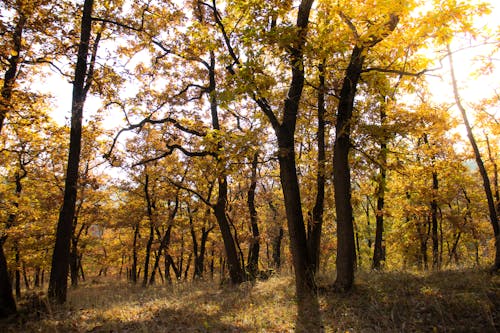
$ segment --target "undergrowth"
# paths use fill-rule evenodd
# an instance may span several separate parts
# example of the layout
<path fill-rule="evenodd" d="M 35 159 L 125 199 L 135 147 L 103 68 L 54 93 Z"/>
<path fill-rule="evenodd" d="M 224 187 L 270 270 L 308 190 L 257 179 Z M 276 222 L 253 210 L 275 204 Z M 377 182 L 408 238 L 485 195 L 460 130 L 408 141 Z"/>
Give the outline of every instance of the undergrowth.
<path fill-rule="evenodd" d="M 237 287 L 221 286 L 215 282 L 201 281 L 143 288 L 118 281 L 106 281 L 84 285 L 69 291 L 67 304 L 60 306 L 50 305 L 41 294 L 30 294 L 19 303 L 20 311 L 18 315 L 0 322 L 0 332 L 294 332 L 297 308 L 294 293 L 293 278 L 286 276 L 275 276 L 266 281 L 243 284 Z M 500 328 L 500 276 L 481 271 L 447 271 L 434 273 L 374 272 L 358 272 L 354 290 L 346 294 L 339 294 L 329 289 L 334 277 L 327 276 L 319 280 L 320 289 L 319 300 L 321 311 L 321 321 L 325 332 L 497 332 Z"/>

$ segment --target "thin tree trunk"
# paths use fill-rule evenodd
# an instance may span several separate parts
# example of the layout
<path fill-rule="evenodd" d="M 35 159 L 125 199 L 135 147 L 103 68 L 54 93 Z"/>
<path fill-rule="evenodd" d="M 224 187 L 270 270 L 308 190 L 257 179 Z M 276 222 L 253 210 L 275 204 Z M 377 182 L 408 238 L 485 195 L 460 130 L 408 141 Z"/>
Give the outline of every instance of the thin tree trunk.
<path fill-rule="evenodd" d="M 154 203 L 150 196 L 149 189 L 149 176 L 146 172 L 144 190 L 147 208 L 147 212 L 149 223 L 149 237 L 146 246 L 146 251 L 144 265 L 144 272 L 142 286 L 145 287 L 147 286 L 149 275 L 149 263 L 151 254 L 151 250 L 154 238 L 154 220 L 153 213 Z"/>
<path fill-rule="evenodd" d="M 132 257 L 131 278 L 132 281 L 135 285 L 137 282 L 138 274 L 137 270 L 138 262 L 138 253 L 137 245 L 139 234 L 140 222 L 137 222 L 134 228 L 133 246 L 132 251 Z"/>
<path fill-rule="evenodd" d="M 218 223 L 223 240 L 225 248 L 230 277 L 233 284 L 239 284 L 245 280 L 244 272 L 241 264 L 239 260 L 234 239 L 230 229 L 230 224 L 227 218 L 226 213 L 227 200 L 228 192 L 227 177 L 224 170 L 218 176 L 218 194 L 217 201 L 213 208 L 216 219 Z M 221 129 L 218 116 L 218 104 L 216 94 L 216 79 L 215 70 L 216 66 L 215 59 L 215 55 L 212 50 L 210 53 L 210 66 L 208 67 L 209 75 L 209 87 L 208 92 L 210 101 L 212 124 L 213 129 L 218 131 Z M 217 169 L 223 169 L 223 161 L 217 155 Z M 221 143 L 218 143 L 218 148 L 222 148 Z"/>
<path fill-rule="evenodd" d="M 14 245 L 15 261 L 16 267 L 14 272 L 15 280 L 15 294 L 17 299 L 20 299 L 21 295 L 21 284 L 20 263 L 20 254 L 18 242 L 16 239 L 14 242 Z"/>
<path fill-rule="evenodd" d="M 455 76 L 454 67 L 450 47 L 448 44 L 448 55 L 450 63 L 450 70 L 455 100 L 456 104 L 462 115 L 465 127 L 466 127 L 468 137 L 474 152 L 475 159 L 481 176 L 483 181 L 483 187 L 487 201 L 490 221 L 493 231 L 495 246 L 495 257 L 492 269 L 496 271 L 500 270 L 500 229 L 498 217 L 498 213 L 496 209 L 491 187 L 490 180 L 482 158 L 476 141 L 472 131 L 472 128 L 468 119 L 467 113 L 461 101 Z"/>
<path fill-rule="evenodd" d="M 249 253 L 247 265 L 247 270 L 253 280 L 256 277 L 258 272 L 258 268 L 260 245 L 260 235 L 257 216 L 257 211 L 255 207 L 255 193 L 257 182 L 257 172 L 258 156 L 258 152 L 256 152 L 253 157 L 252 163 L 251 176 L 251 184 L 249 190 L 248 189 L 247 203 L 250 215 L 250 221 L 252 233 L 252 237 L 251 242 L 249 248 Z"/>
<path fill-rule="evenodd" d="M 320 259 L 321 237 L 323 221 L 324 202 L 325 196 L 326 170 L 325 171 L 326 159 L 325 130 L 326 125 L 325 116 L 325 93 L 326 89 L 325 84 L 325 59 L 318 67 L 319 71 L 318 103 L 317 122 L 317 151 L 318 149 L 317 162 L 316 189 L 316 198 L 312 213 L 311 221 L 308 225 L 308 247 L 310 259 L 310 263 L 315 274 L 319 272 Z"/>
<path fill-rule="evenodd" d="M 387 136 L 385 132 L 386 114 L 384 105 L 380 111 L 380 122 L 383 134 L 380 144 L 380 152 L 379 154 L 380 160 L 378 180 L 377 197 L 376 225 L 374 249 L 372 268 L 377 270 L 381 268 L 381 262 L 385 260 L 383 245 L 384 219 L 384 211 L 387 171 L 386 172 L 387 164 Z"/>
<path fill-rule="evenodd" d="M 52 260 L 52 265 L 48 293 L 49 299 L 61 304 L 66 302 L 68 270 L 69 270 L 69 258 L 71 235 L 73 218 L 75 213 L 75 208 L 77 193 L 78 173 L 81 147 L 83 106 L 85 101 L 86 89 L 85 85 L 87 78 L 87 58 L 88 54 L 92 23 L 92 14 L 93 0 L 84 0 L 83 13 L 81 23 L 81 33 L 74 79 L 73 86 L 73 91 L 71 125 L 69 150 L 66 174 L 63 204 L 59 217 L 56 234 L 56 240 Z"/>

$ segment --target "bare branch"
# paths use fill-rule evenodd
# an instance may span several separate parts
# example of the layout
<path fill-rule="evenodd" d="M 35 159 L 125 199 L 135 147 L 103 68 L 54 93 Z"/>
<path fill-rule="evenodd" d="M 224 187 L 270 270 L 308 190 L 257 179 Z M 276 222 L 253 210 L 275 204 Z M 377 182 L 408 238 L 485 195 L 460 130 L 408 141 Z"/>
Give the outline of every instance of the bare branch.
<path fill-rule="evenodd" d="M 212 204 L 198 192 L 197 191 L 192 189 L 185 186 L 181 183 L 179 183 L 169 178 L 166 179 L 170 182 L 169 183 L 192 194 L 199 198 L 205 204 L 213 209 L 214 209 L 215 205 Z"/>

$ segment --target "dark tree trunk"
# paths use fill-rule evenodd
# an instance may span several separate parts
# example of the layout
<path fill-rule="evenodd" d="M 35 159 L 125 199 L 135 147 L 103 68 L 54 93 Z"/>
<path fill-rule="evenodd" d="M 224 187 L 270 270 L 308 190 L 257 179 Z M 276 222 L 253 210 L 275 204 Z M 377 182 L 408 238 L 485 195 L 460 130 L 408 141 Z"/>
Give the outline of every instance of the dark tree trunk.
<path fill-rule="evenodd" d="M 489 177 L 482 158 L 476 141 L 472 131 L 472 128 L 468 119 L 467 113 L 461 101 L 455 76 L 451 51 L 448 44 L 448 53 L 450 64 L 450 70 L 453 88 L 456 104 L 460 111 L 466 128 L 468 137 L 474 152 L 475 159 L 481 176 L 483 181 L 483 187 L 487 201 L 490 221 L 493 230 L 495 245 L 495 257 L 492 269 L 496 271 L 500 270 L 500 229 L 497 209 L 496 209 Z"/>
<path fill-rule="evenodd" d="M 13 51 L 7 61 L 8 66 L 4 76 L 3 85 L 1 89 L 0 112 L 0 134 L 2 131 L 7 114 L 12 108 L 11 103 L 12 95 L 18 71 L 18 66 L 21 60 L 22 38 L 24 27 L 26 23 L 26 17 L 20 12 L 19 17 L 12 37 Z M 4 251 L 3 246 L 6 240 L 7 236 L 1 236 L 0 239 L 0 319 L 18 312 L 12 291 L 12 287 L 7 266 L 7 260 Z M 9 221 L 6 227 L 9 228 Z M 12 220 L 10 224 L 14 222 Z"/>
<path fill-rule="evenodd" d="M 342 87 L 337 115 L 336 126 L 336 136 L 334 146 L 333 167 L 335 202 L 337 220 L 337 257 L 336 261 L 337 273 L 337 277 L 335 283 L 336 287 L 341 290 L 348 290 L 352 287 L 354 276 L 355 250 L 353 224 L 353 215 L 351 203 L 351 185 L 349 161 L 350 139 L 350 126 L 354 104 L 354 100 L 358 81 L 360 77 L 364 60 L 363 51 L 362 47 L 355 46 L 352 52 L 351 56 Z"/>
<path fill-rule="evenodd" d="M 70 268 L 71 286 L 73 287 L 77 287 L 78 283 L 79 269 L 78 258 L 77 247 L 77 243 L 76 243 L 73 238 L 71 242 L 70 257 Z"/>
<path fill-rule="evenodd" d="M 205 261 L 206 246 L 209 234 L 214 228 L 214 226 L 209 227 L 203 226 L 201 229 L 201 234 L 200 245 L 198 242 L 194 226 L 192 213 L 188 205 L 188 211 L 190 228 L 192 240 L 193 247 L 194 261 L 194 268 L 193 279 L 201 278 L 203 277 Z M 204 217 L 204 223 L 206 223 L 208 212 L 208 210 Z"/>
<path fill-rule="evenodd" d="M 4 318 L 16 313 L 17 309 L 12 290 L 11 280 L 8 273 L 7 267 L 7 263 L 3 248 L 4 242 L 5 244 L 6 237 L 2 237 L 0 240 L 0 318 Z"/>
<path fill-rule="evenodd" d="M 325 90 L 325 76 L 324 71 L 325 61 L 319 65 L 318 109 L 317 118 L 317 148 L 318 152 L 317 161 L 316 190 L 316 198 L 312 213 L 311 219 L 312 219 L 308 225 L 308 248 L 312 269 L 316 274 L 319 270 L 320 260 L 321 234 L 322 230 L 324 205 L 326 177 L 325 168 L 326 160 L 325 127 L 326 124 L 325 119 Z"/>
<path fill-rule="evenodd" d="M 133 246 L 132 251 L 132 257 L 131 278 L 132 282 L 135 284 L 137 283 L 138 273 L 137 269 L 138 263 L 138 253 L 137 244 L 139 236 L 139 234 L 140 222 L 137 222 L 134 228 Z"/>
<path fill-rule="evenodd" d="M 223 240 L 227 258 L 227 262 L 232 283 L 237 285 L 245 280 L 243 268 L 239 260 L 235 243 L 226 214 L 227 199 L 228 193 L 227 177 L 225 173 L 222 160 L 217 155 L 217 169 L 222 169 L 221 174 L 218 175 L 218 194 L 217 201 L 213 208 L 216 219 L 218 223 Z M 216 95 L 216 79 L 215 72 L 216 68 L 215 59 L 215 55 L 212 50 L 210 53 L 210 65 L 208 66 L 209 78 L 209 86 L 208 93 L 210 100 L 212 126 L 214 130 L 221 130 L 218 117 L 218 105 Z M 222 144 L 218 142 L 218 148 L 222 148 Z"/>
<path fill-rule="evenodd" d="M 21 295 L 21 286 L 20 261 L 20 255 L 18 241 L 16 240 L 15 239 L 14 244 L 15 261 L 16 267 L 14 272 L 15 282 L 15 294 L 17 299 L 20 299 Z"/>
<path fill-rule="evenodd" d="M 75 212 L 75 208 L 77 193 L 78 173 L 81 147 L 83 106 L 84 106 L 86 91 L 85 87 L 87 72 L 87 59 L 91 32 L 93 0 L 84 0 L 83 11 L 81 26 L 81 30 L 80 43 L 78 47 L 78 54 L 73 85 L 72 112 L 68 161 L 66 173 L 64 197 L 63 204 L 59 217 L 57 228 L 55 245 L 52 260 L 52 265 L 48 293 L 49 299 L 61 304 L 66 301 L 70 245 L 73 219 Z"/>
<path fill-rule="evenodd" d="M 251 278 L 255 278 L 258 272 L 258 268 L 260 245 L 260 235 L 257 216 L 257 211 L 255 207 L 255 193 L 257 182 L 257 175 L 258 155 L 257 151 L 254 155 L 252 162 L 251 179 L 251 184 L 249 190 L 248 189 L 247 203 L 250 215 L 250 221 L 252 233 L 252 237 L 251 242 L 249 248 L 249 253 L 247 267 L 248 272 Z"/>
<path fill-rule="evenodd" d="M 38 266 L 35 268 L 34 283 L 34 287 L 36 288 L 40 287 L 40 280 L 41 270 L 40 266 Z"/>
<path fill-rule="evenodd" d="M 386 172 L 387 160 L 387 136 L 385 132 L 386 115 L 385 105 L 381 107 L 380 115 L 380 119 L 383 136 L 380 143 L 379 164 L 379 168 L 377 195 L 376 225 L 374 249 L 372 268 L 376 270 L 381 269 L 381 262 L 385 260 L 383 244 L 384 220 L 384 210 L 387 170 Z"/>
<path fill-rule="evenodd" d="M 154 239 L 154 219 L 153 215 L 154 203 L 150 195 L 149 190 L 149 176 L 146 172 L 144 190 L 147 208 L 147 212 L 149 223 L 149 235 L 148 240 L 146 245 L 146 249 L 144 265 L 144 272 L 142 286 L 145 287 L 147 286 L 149 275 L 149 263 L 151 255 L 151 250 Z"/>
<path fill-rule="evenodd" d="M 278 272 L 281 267 L 281 245 L 284 234 L 283 228 L 280 224 L 280 222 L 278 219 L 278 212 L 275 206 L 272 201 L 269 201 L 268 204 L 273 214 L 273 218 L 272 222 L 274 226 L 273 227 L 274 230 L 271 239 L 272 254 L 273 266 Z"/>
<path fill-rule="evenodd" d="M 149 282 L 150 285 L 153 285 L 155 282 L 155 273 L 158 269 L 159 274 L 160 273 L 159 269 L 159 265 L 160 259 L 162 255 L 162 252 L 167 251 L 170 244 L 170 239 L 172 227 L 172 224 L 169 224 L 166 231 L 161 239 L 160 245 L 158 249 L 158 252 L 156 256 L 154 265 L 152 270 L 151 275 Z M 160 233 L 158 229 L 157 230 L 157 234 L 160 235 Z M 169 222 L 171 223 L 172 221 Z"/>
<path fill-rule="evenodd" d="M 21 61 L 22 41 L 23 41 L 22 37 L 27 18 L 19 11 L 19 16 L 12 38 L 12 50 L 11 55 L 7 61 L 8 66 L 4 76 L 3 85 L 1 89 L 1 94 L 2 98 L 0 102 L 0 133 L 2 132 L 3 126 L 7 115 L 11 109 L 11 100 L 17 75 L 18 75 L 18 66 Z"/>
<path fill-rule="evenodd" d="M 439 250 L 438 225 L 438 217 L 437 219 L 438 211 L 438 205 L 436 197 L 439 186 L 437 172 L 433 171 L 432 176 L 433 183 L 432 187 L 433 191 L 433 198 L 431 202 L 431 216 L 432 230 L 431 234 L 432 244 L 432 252 L 433 256 L 432 269 L 440 269 Z"/>
<path fill-rule="evenodd" d="M 492 153 L 490 144 L 489 139 L 487 134 L 485 134 L 485 136 L 488 152 L 489 159 L 492 165 L 493 169 L 493 182 L 494 196 L 496 203 L 496 208 L 497 218 L 500 218 L 500 189 L 499 184 L 498 167 L 495 158 L 494 158 Z"/>

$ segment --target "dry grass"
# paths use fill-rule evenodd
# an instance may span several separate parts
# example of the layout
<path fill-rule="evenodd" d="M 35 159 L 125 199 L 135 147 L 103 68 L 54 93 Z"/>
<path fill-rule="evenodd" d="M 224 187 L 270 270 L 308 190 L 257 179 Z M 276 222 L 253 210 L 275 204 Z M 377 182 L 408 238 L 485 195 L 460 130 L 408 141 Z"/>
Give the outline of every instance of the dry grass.
<path fill-rule="evenodd" d="M 22 304 L 20 316 L 0 322 L 0 332 L 294 332 L 297 307 L 294 298 L 293 280 L 288 277 L 274 277 L 266 281 L 260 281 L 253 285 L 248 283 L 236 288 L 216 285 L 210 282 L 198 282 L 154 287 L 145 289 L 122 282 L 107 281 L 99 284 L 89 284 L 70 291 L 67 305 L 47 307 L 47 303 L 36 304 L 32 299 Z M 321 283 L 324 287 L 319 297 L 323 325 L 326 332 L 494 332 L 500 329 L 500 277 L 483 272 L 455 271 L 428 274 L 412 273 L 358 273 L 355 290 L 342 296 L 327 288 L 332 279 L 326 278 Z M 36 311 L 33 307 L 41 308 Z"/>

